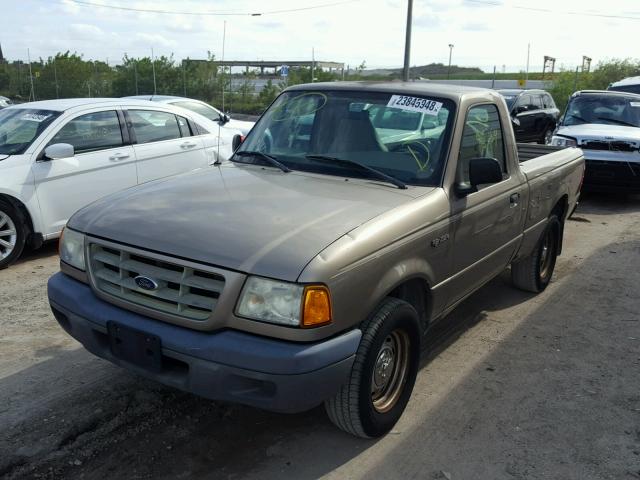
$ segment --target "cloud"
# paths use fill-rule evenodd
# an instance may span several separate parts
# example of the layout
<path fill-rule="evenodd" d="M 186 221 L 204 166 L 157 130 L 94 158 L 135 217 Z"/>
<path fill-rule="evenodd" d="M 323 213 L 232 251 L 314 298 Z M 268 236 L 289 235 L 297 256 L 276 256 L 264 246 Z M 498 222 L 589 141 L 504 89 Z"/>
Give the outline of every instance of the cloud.
<path fill-rule="evenodd" d="M 137 33 L 136 38 L 148 44 L 152 47 L 157 46 L 168 48 L 176 46 L 176 41 L 170 40 L 159 34 Z"/>
<path fill-rule="evenodd" d="M 94 25 L 81 23 L 70 24 L 70 30 L 74 33 L 84 37 L 94 37 L 92 38 L 100 37 L 104 35 L 104 31 L 100 28 Z"/>
<path fill-rule="evenodd" d="M 463 31 L 464 30 L 471 31 L 488 31 L 489 29 L 488 25 L 485 23 L 476 22 L 474 23 L 467 23 L 462 26 Z"/>

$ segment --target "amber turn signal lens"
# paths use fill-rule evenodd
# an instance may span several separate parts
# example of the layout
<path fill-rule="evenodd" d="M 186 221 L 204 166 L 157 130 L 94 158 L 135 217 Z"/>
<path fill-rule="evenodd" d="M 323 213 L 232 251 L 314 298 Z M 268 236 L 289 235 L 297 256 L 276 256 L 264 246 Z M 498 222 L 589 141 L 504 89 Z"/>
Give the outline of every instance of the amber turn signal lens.
<path fill-rule="evenodd" d="M 324 325 L 331 322 L 331 307 L 330 296 L 328 288 L 324 286 L 306 286 L 304 292 L 304 296 L 302 322 L 302 327 L 314 327 Z"/>

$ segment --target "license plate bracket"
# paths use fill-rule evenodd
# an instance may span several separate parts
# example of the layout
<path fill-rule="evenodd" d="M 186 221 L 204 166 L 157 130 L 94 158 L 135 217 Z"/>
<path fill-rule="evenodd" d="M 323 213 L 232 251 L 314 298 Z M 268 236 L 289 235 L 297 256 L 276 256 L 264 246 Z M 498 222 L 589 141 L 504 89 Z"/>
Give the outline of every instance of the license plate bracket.
<path fill-rule="evenodd" d="M 162 371 L 161 339 L 156 335 L 151 334 L 111 321 L 107 323 L 107 328 L 111 353 L 117 358 L 143 368 L 152 370 L 156 372 Z"/>

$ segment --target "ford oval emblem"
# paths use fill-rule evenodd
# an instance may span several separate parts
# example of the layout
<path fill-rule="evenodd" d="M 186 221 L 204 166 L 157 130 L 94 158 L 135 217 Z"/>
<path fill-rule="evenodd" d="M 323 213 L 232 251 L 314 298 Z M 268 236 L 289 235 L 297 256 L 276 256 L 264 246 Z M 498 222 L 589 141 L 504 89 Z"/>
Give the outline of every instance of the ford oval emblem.
<path fill-rule="evenodd" d="M 159 286 L 157 282 L 150 278 L 145 276 L 140 275 L 136 277 L 135 276 L 134 281 L 138 287 L 145 290 L 152 291 L 157 290 Z"/>

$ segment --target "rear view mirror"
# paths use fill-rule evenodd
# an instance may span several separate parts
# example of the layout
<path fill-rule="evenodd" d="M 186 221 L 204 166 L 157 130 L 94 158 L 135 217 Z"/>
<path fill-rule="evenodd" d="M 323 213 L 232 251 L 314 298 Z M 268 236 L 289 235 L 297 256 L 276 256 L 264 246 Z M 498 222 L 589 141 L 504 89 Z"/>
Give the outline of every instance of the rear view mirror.
<path fill-rule="evenodd" d="M 53 160 L 58 159 L 70 158 L 74 156 L 74 148 L 71 144 L 63 143 L 59 143 L 48 146 L 44 151 L 46 158 Z"/>
<path fill-rule="evenodd" d="M 244 140 L 244 136 L 243 136 L 239 134 L 235 134 L 232 140 L 232 151 L 233 149 L 234 153 Z"/>

